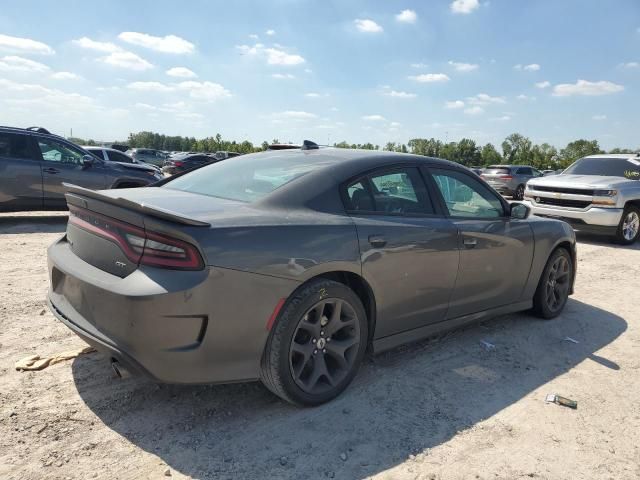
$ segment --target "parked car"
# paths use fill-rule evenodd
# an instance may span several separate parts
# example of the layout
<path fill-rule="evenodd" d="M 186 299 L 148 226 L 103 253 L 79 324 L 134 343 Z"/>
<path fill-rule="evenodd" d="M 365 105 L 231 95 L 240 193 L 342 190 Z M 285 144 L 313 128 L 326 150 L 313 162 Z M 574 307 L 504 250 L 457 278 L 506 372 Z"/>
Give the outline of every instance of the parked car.
<path fill-rule="evenodd" d="M 110 148 L 95 146 L 82 147 L 89 152 L 95 155 L 100 159 L 124 164 L 128 166 L 134 165 L 143 170 L 161 172 L 160 168 L 154 165 L 139 161 L 118 150 Z"/>
<path fill-rule="evenodd" d="M 68 182 L 92 189 L 101 189 L 136 187 L 151 184 L 162 178 L 158 173 L 132 165 L 127 165 L 106 160 L 100 160 L 89 152 L 59 136 L 51 134 L 44 128 L 35 128 L 26 129 L 6 127 L 0 127 L 0 211 L 41 210 L 52 210 L 67 209 L 62 182 Z"/>
<path fill-rule="evenodd" d="M 300 145 L 290 144 L 272 144 L 267 147 L 267 150 L 279 150 L 298 149 L 302 147 Z"/>
<path fill-rule="evenodd" d="M 555 175 L 561 172 L 563 170 L 558 171 L 558 170 L 545 169 L 547 170 L 542 170 L 541 172 L 543 176 Z"/>
<path fill-rule="evenodd" d="M 507 196 L 511 196 L 516 200 L 522 200 L 524 193 L 526 183 L 532 178 L 542 176 L 542 173 L 530 166 L 516 165 L 495 165 L 485 168 L 481 175 L 483 179 L 497 191 L 502 194 Z"/>
<path fill-rule="evenodd" d="M 134 148 L 126 151 L 125 153 L 136 160 L 139 161 L 155 165 L 161 167 L 163 163 L 167 156 L 164 152 L 158 150 L 141 148 Z"/>
<path fill-rule="evenodd" d="M 167 160 L 166 159 L 162 169 L 163 173 L 172 175 L 196 168 L 218 161 L 215 157 L 203 154 L 196 154 L 194 155 L 174 156 Z"/>
<path fill-rule="evenodd" d="M 229 382 L 259 379 L 281 398 L 300 405 L 318 405 L 339 395 L 353 379 L 367 349 L 377 352 L 448 329 L 498 315 L 532 308 L 543 319 L 559 315 L 573 290 L 576 259 L 575 233 L 565 222 L 528 216 L 529 208 L 521 203 L 510 204 L 467 168 L 451 162 L 416 155 L 314 147 L 307 142 L 304 150 L 268 151 L 225 160 L 162 182 L 151 188 L 96 192 L 68 185 L 69 219 L 66 235 L 48 249 L 50 276 L 49 305 L 56 318 L 113 360 L 117 371 L 141 372 L 160 382 L 183 383 Z"/>
<path fill-rule="evenodd" d="M 571 224 L 576 230 L 612 236 L 621 244 L 633 244 L 640 236 L 640 156 L 635 154 L 604 154 L 589 156 L 579 159 L 560 174 L 533 180 L 527 184 L 525 195 L 527 203 L 536 215 L 561 219 Z"/>
<path fill-rule="evenodd" d="M 238 156 L 242 155 L 241 154 L 237 152 L 222 151 L 218 151 L 213 154 L 210 154 L 218 160 L 222 160 Z"/>

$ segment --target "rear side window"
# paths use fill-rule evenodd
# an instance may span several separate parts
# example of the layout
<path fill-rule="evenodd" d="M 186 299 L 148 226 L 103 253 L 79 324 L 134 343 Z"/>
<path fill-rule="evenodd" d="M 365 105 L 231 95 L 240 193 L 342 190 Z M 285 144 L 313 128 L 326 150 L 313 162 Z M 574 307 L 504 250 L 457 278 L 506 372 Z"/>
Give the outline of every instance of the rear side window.
<path fill-rule="evenodd" d="M 399 168 L 374 173 L 347 186 L 346 193 L 347 209 L 352 211 L 371 212 L 393 215 L 433 214 L 434 210 L 419 172 L 414 168 Z"/>
<path fill-rule="evenodd" d="M 525 175 L 532 176 L 533 174 L 532 169 L 528 167 L 521 167 L 520 169 L 519 167 L 517 174 L 521 175 Z"/>
<path fill-rule="evenodd" d="M 493 166 L 486 168 L 483 172 L 484 174 L 493 175 L 506 175 L 510 174 L 510 169 L 507 167 L 498 167 Z"/>
<path fill-rule="evenodd" d="M 0 133 L 0 157 L 5 157 L 19 159 L 34 159 L 30 153 L 29 142 L 29 138 L 25 135 L 6 133 Z"/>
<path fill-rule="evenodd" d="M 110 160 L 113 161 L 125 163 L 132 163 L 132 159 L 128 156 L 122 153 L 113 151 L 109 151 L 108 154 Z"/>

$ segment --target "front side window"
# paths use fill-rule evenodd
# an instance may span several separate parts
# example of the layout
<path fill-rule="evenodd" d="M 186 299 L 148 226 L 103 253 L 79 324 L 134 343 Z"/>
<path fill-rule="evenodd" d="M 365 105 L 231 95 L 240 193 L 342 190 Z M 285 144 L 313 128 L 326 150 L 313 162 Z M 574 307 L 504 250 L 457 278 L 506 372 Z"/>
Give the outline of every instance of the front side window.
<path fill-rule="evenodd" d="M 83 165 L 83 153 L 55 140 L 47 139 L 41 138 L 43 139 L 38 139 L 38 143 L 42 156 L 43 160 L 47 161 L 68 164 L 79 165 Z"/>
<path fill-rule="evenodd" d="M 128 156 L 119 152 L 112 151 L 108 151 L 109 160 L 124 163 L 133 163 L 132 159 Z"/>
<path fill-rule="evenodd" d="M 431 169 L 430 171 L 443 197 L 449 213 L 453 217 L 496 218 L 504 216 L 504 209 L 500 200 L 488 189 L 478 181 L 470 176 L 463 173 L 451 170 L 439 169 Z"/>
<path fill-rule="evenodd" d="M 28 138 L 26 135 L 4 133 L 0 133 L 0 157 L 4 157 L 18 159 L 31 159 Z"/>
<path fill-rule="evenodd" d="M 419 173 L 416 168 L 400 168 L 370 175 L 365 179 L 358 180 L 347 187 L 348 210 L 376 212 L 387 214 L 432 214 L 434 211 Z"/>

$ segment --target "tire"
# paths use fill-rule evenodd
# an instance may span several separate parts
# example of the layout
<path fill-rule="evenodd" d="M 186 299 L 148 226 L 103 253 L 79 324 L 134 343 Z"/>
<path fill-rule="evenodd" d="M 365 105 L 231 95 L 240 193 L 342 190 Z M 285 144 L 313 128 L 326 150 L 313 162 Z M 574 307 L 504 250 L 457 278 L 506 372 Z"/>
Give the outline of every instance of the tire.
<path fill-rule="evenodd" d="M 513 197 L 514 200 L 522 200 L 524 197 L 525 186 L 521 184 L 517 186 L 514 192 Z"/>
<path fill-rule="evenodd" d="M 298 406 L 314 406 L 330 401 L 344 391 L 356 375 L 366 350 L 368 335 L 368 324 L 364 308 L 358 296 L 344 284 L 324 279 L 317 279 L 303 286 L 288 299 L 271 330 L 261 362 L 261 381 L 270 390 L 283 399 Z M 339 303 L 341 308 L 336 314 L 336 307 Z"/>
<path fill-rule="evenodd" d="M 566 304 L 575 272 L 571 256 L 565 248 L 557 248 L 550 256 L 540 278 L 533 300 L 533 310 L 536 315 L 544 319 L 550 319 L 554 318 L 560 314 Z"/>
<path fill-rule="evenodd" d="M 640 236 L 640 208 L 633 205 L 629 205 L 624 209 L 615 237 L 616 242 L 625 245 L 633 244 Z"/>

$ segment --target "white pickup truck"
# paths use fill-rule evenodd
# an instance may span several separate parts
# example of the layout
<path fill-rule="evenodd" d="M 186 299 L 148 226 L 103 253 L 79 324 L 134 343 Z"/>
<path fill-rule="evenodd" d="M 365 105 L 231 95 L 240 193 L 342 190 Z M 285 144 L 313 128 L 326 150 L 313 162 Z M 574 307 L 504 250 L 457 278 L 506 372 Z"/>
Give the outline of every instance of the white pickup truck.
<path fill-rule="evenodd" d="M 640 154 L 604 154 L 587 156 L 576 161 L 559 175 L 541 177 L 530 180 L 526 185 L 524 201 L 535 215 L 561 219 L 572 225 L 575 230 L 612 236 L 621 244 L 633 244 L 640 236 Z"/>

